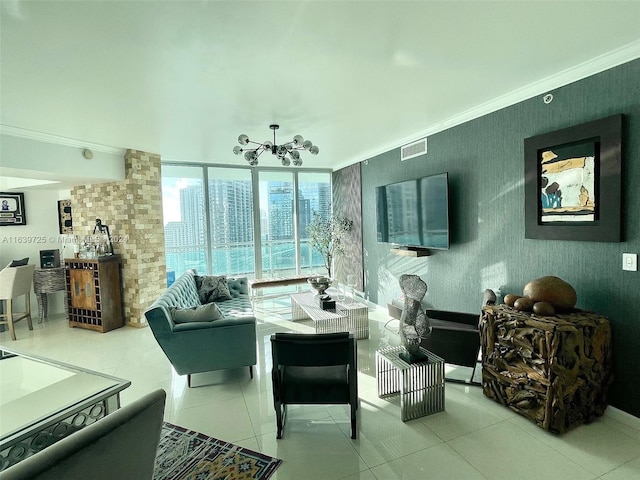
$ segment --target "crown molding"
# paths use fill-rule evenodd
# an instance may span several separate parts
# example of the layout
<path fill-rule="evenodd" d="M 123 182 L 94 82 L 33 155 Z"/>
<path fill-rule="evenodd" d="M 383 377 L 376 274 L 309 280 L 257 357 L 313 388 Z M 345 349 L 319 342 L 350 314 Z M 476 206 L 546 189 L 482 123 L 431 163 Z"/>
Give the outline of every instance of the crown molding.
<path fill-rule="evenodd" d="M 429 136 L 459 125 L 496 111 L 577 81 L 634 60 L 640 58 L 640 41 L 636 41 L 557 73 L 496 98 L 492 100 L 465 111 L 446 120 L 432 125 L 427 128 L 412 135 L 401 139 L 375 148 L 358 157 L 342 163 L 334 167 L 334 171 L 390 151 L 421 138 Z"/>
<path fill-rule="evenodd" d="M 0 124 L 0 134 L 59 145 L 84 149 L 88 149 L 99 152 L 116 155 L 123 155 L 126 149 L 108 146 L 59 136 L 30 130 L 12 126 Z"/>

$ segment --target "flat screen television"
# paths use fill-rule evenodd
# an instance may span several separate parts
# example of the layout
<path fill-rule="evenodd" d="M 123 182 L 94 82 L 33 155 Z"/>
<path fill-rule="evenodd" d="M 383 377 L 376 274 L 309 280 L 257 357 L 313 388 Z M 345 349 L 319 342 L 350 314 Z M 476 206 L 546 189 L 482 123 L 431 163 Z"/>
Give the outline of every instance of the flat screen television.
<path fill-rule="evenodd" d="M 403 247 L 414 248 L 437 249 L 444 250 L 449 249 L 449 212 L 448 189 L 448 172 L 382 186 L 376 188 L 377 238 L 379 242 L 390 243 Z"/>

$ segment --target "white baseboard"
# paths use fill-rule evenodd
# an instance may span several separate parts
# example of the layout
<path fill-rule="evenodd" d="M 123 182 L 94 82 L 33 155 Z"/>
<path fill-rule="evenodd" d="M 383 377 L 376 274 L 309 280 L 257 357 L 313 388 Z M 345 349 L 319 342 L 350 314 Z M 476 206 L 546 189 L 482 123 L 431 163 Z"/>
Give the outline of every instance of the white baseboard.
<path fill-rule="evenodd" d="M 605 415 L 626 425 L 630 427 L 640 431 L 640 418 L 609 405 L 605 411 Z"/>

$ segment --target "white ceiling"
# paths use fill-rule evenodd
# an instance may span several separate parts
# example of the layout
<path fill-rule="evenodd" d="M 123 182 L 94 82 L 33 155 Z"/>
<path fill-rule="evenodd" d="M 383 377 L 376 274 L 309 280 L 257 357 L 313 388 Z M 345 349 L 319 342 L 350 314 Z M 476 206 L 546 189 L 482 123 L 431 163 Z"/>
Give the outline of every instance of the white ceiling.
<path fill-rule="evenodd" d="M 1 0 L 1 122 L 4 132 L 51 138 L 98 148 L 133 148 L 160 154 L 164 160 L 247 165 L 243 159 L 231 153 L 240 132 L 259 142 L 271 139 L 270 123 L 280 123 L 277 139 L 286 142 L 298 133 L 318 144 L 321 153 L 316 157 L 303 153 L 304 167 L 339 168 L 448 127 L 640 56 L 640 1 L 439 1 L 74 1 L 31 1 Z M 264 155 L 259 165 L 277 166 L 276 158 Z"/>

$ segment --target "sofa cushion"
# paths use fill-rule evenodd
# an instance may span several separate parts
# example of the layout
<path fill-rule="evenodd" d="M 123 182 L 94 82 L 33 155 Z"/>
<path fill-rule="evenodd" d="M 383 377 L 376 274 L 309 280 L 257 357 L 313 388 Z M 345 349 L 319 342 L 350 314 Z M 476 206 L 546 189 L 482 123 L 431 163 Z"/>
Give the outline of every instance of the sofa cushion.
<path fill-rule="evenodd" d="M 230 300 L 232 297 L 227 282 L 226 276 L 195 275 L 196 288 L 197 288 L 200 301 L 203 304 L 209 303 L 218 300 Z"/>
<path fill-rule="evenodd" d="M 20 260 L 14 260 L 7 266 L 10 267 L 14 267 L 23 266 L 27 265 L 29 261 L 29 257 L 26 257 Z"/>
<path fill-rule="evenodd" d="M 209 303 L 207 304 L 189 308 L 182 308 L 170 307 L 169 309 L 174 323 L 208 322 L 224 318 L 223 314 L 215 303 Z"/>

